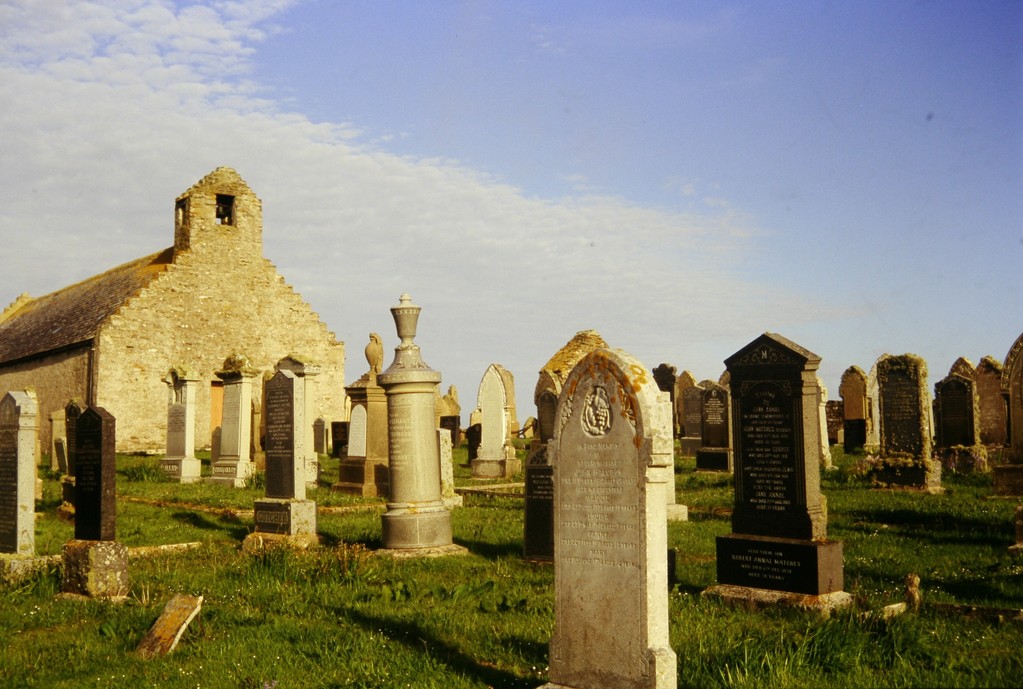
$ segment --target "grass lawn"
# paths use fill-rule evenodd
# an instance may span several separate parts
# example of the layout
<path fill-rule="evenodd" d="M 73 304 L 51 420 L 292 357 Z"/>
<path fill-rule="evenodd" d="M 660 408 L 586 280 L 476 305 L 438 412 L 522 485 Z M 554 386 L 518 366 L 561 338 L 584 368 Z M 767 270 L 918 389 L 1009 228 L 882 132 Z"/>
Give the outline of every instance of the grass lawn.
<path fill-rule="evenodd" d="M 547 647 L 553 627 L 553 567 L 522 561 L 522 499 L 470 494 L 452 516 L 455 541 L 469 549 L 468 556 L 398 561 L 372 553 L 380 544 L 383 501 L 341 496 L 328 488 L 336 480 L 337 460 L 325 460 L 322 485 L 308 492 L 318 504 L 324 547 L 303 553 L 277 549 L 255 554 L 241 553 L 240 542 L 252 528 L 251 504 L 263 492 L 257 487 L 230 489 L 203 484 L 179 485 L 161 480 L 154 458 L 118 457 L 118 539 L 130 546 L 201 541 L 199 548 L 131 560 L 131 599 L 123 604 L 58 600 L 59 576 L 54 569 L 0 589 L 0 687 L 215 687 L 269 689 L 300 687 L 536 688 L 547 680 Z M 1013 501 L 992 499 L 989 477 L 946 477 L 944 495 L 872 490 L 852 471 L 856 461 L 833 448 L 839 469 L 825 477 L 830 537 L 845 542 L 845 589 L 855 596 L 859 607 L 825 620 L 805 611 L 774 609 L 753 613 L 701 598 L 699 592 L 715 583 L 715 536 L 730 533 L 731 477 L 696 473 L 691 459 L 677 461 L 678 502 L 690 507 L 690 521 L 668 525 L 669 544 L 676 552 L 677 575 L 669 597 L 672 645 L 678 657 L 679 687 L 1008 687 L 1023 683 L 1023 622 L 950 612 L 939 603 L 1023 609 L 1023 561 L 1011 559 L 1007 549 L 1014 541 Z M 179 591 L 204 596 L 203 608 L 172 655 L 144 662 L 132 653 L 169 598 Z M 57 553 L 74 529 L 54 516 L 59 500 L 59 482 L 47 476 L 36 544 L 39 554 Z M 919 573 L 925 598 L 922 613 L 885 620 L 860 614 L 901 600 L 907 572 Z M 457 485 L 480 485 L 458 463 L 466 458 L 462 447 L 455 453 Z"/>

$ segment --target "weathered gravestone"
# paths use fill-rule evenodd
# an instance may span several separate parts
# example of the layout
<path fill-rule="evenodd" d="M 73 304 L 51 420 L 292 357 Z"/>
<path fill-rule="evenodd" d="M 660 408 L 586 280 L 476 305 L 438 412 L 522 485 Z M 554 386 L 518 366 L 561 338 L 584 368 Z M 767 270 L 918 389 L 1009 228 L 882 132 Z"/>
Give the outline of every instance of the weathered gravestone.
<path fill-rule="evenodd" d="M 867 377 L 859 367 L 854 365 L 845 370 L 842 376 L 839 389 L 839 393 L 842 398 L 844 419 L 843 427 L 844 431 L 844 451 L 851 452 L 863 448 L 867 442 L 868 427 L 870 423 L 867 396 Z"/>
<path fill-rule="evenodd" d="M 728 390 L 723 386 L 711 381 L 705 381 L 700 385 L 703 389 L 702 410 L 702 444 L 696 455 L 696 469 L 706 471 L 733 471 L 733 457 L 731 443 L 730 403 Z"/>
<path fill-rule="evenodd" d="M 318 418 L 313 422 L 314 452 L 318 454 L 328 454 L 329 440 L 327 433 L 327 421 L 322 418 Z"/>
<path fill-rule="evenodd" d="M 463 497 L 456 493 L 453 472 L 453 449 L 449 430 L 442 428 L 436 429 L 440 467 L 441 497 L 444 504 L 447 508 L 460 507 L 464 504 Z"/>
<path fill-rule="evenodd" d="M 844 444 L 845 435 L 844 428 L 844 406 L 842 400 L 827 400 L 825 407 L 826 419 L 828 440 L 830 444 Z"/>
<path fill-rule="evenodd" d="M 168 603 L 156 622 L 136 648 L 136 652 L 140 657 L 147 659 L 166 655 L 174 650 L 188 625 L 200 611 L 203 599 L 203 595 L 197 597 L 186 594 L 177 593 Z"/>
<path fill-rule="evenodd" d="M 784 600 L 791 594 L 809 597 L 794 599 L 805 606 L 828 608 L 851 603 L 851 596 L 843 592 L 842 543 L 827 539 L 825 499 L 820 490 L 818 389 L 815 376 L 821 358 L 780 335 L 766 332 L 726 360 L 730 378 L 735 426 L 735 506 L 732 518 L 733 533 L 717 538 L 717 585 L 706 594 L 757 603 Z"/>
<path fill-rule="evenodd" d="M 979 415 L 977 411 L 977 398 L 974 378 L 951 372 L 948 376 L 935 384 L 934 408 L 935 436 L 935 450 L 942 464 L 942 471 L 952 473 L 987 472 L 987 450 L 979 441 Z"/>
<path fill-rule="evenodd" d="M 818 430 L 819 436 L 818 441 L 821 466 L 827 470 L 835 469 L 832 459 L 829 440 L 826 409 L 827 401 L 827 389 L 820 377 L 817 377 L 819 419 Z"/>
<path fill-rule="evenodd" d="M 310 486 L 317 485 L 319 473 L 319 459 L 315 446 L 314 430 L 315 406 L 315 382 L 321 371 L 320 365 L 293 354 L 280 360 L 276 365 L 277 370 L 290 370 L 295 376 L 295 404 L 300 407 L 303 420 L 295 440 L 295 449 L 298 454 L 298 460 L 302 466 L 306 483 Z"/>
<path fill-rule="evenodd" d="M 514 407 L 514 389 L 509 386 L 511 374 L 498 364 L 491 364 L 484 373 L 478 391 L 477 408 L 480 413 L 481 439 L 476 457 L 471 461 L 473 478 L 505 478 L 510 477 L 521 469 L 521 463 L 516 457 L 515 450 L 511 440 L 511 426 L 517 427 L 517 421 L 512 422 L 510 415 Z"/>
<path fill-rule="evenodd" d="M 116 540 L 116 470 L 115 466 L 116 426 L 114 417 L 101 407 L 87 407 L 77 419 L 75 435 L 76 473 L 75 496 L 75 524 L 74 539 L 63 545 L 62 556 L 63 563 L 62 592 L 71 594 L 100 597 L 122 597 L 128 593 L 128 559 L 127 548 Z"/>
<path fill-rule="evenodd" d="M 1023 334 L 1021 334 L 1010 348 L 1004 360 L 1001 381 L 1001 392 L 1007 403 L 1007 451 L 1005 455 L 1006 463 L 994 467 L 994 493 L 1001 495 L 1023 495 Z"/>
<path fill-rule="evenodd" d="M 255 468 L 251 458 L 251 416 L 253 383 L 259 371 L 251 367 L 247 358 L 240 355 L 233 355 L 225 360 L 222 370 L 214 373 L 223 383 L 223 406 L 219 440 L 219 452 L 212 464 L 212 474 L 207 480 L 214 483 L 237 487 L 244 487 L 248 479 L 253 475 Z"/>
<path fill-rule="evenodd" d="M 999 447 L 1004 446 L 1007 440 L 1006 401 L 1001 392 L 1002 363 L 990 356 L 985 356 L 979 361 L 974 378 L 978 397 L 978 410 L 980 430 L 980 442 L 985 445 Z"/>
<path fill-rule="evenodd" d="M 382 349 L 378 348 L 382 340 L 378 334 L 371 333 L 366 353 L 369 370 L 345 390 L 351 404 L 349 419 L 348 452 L 339 465 L 339 481 L 331 487 L 343 493 L 366 496 L 387 496 L 389 481 L 388 461 L 389 452 L 387 404 L 386 395 L 378 380 L 382 365 Z"/>
<path fill-rule="evenodd" d="M 34 555 L 35 517 L 35 483 L 36 449 L 38 438 L 38 405 L 34 391 L 9 391 L 0 401 L 0 552 L 24 556 Z"/>
<path fill-rule="evenodd" d="M 200 377 L 197 373 L 180 368 L 172 368 L 164 379 L 169 389 L 167 425 L 167 444 L 165 457 L 161 461 L 161 466 L 168 475 L 182 483 L 194 483 L 201 479 L 201 461 L 195 457 L 195 426 L 196 392 Z"/>
<path fill-rule="evenodd" d="M 921 488 L 933 492 L 941 491 L 941 464 L 932 458 L 931 409 L 927 384 L 927 366 L 923 359 L 913 354 L 898 355 L 881 355 L 876 364 L 879 394 L 880 442 L 880 459 L 870 472 L 872 480 L 878 484 Z"/>
<path fill-rule="evenodd" d="M 621 350 L 597 350 L 584 357 L 570 373 L 559 400 L 555 435 L 548 448 L 554 468 L 555 578 L 555 625 L 549 651 L 549 689 L 667 689 L 676 687 L 676 658 L 668 639 L 668 591 L 666 549 L 665 484 L 673 480 L 673 445 L 669 402 L 648 377 L 644 366 Z"/>
<path fill-rule="evenodd" d="M 449 415 L 441 416 L 440 423 L 440 428 L 444 429 L 450 435 L 452 447 L 457 447 L 461 441 L 460 434 L 460 416 Z"/>
<path fill-rule="evenodd" d="M 864 446 L 864 451 L 870 453 L 876 453 L 880 451 L 880 419 L 879 388 L 877 376 L 877 360 L 868 372 L 866 380 L 867 408 L 868 415 L 866 439 Z M 882 356 L 890 356 L 886 354 Z"/>
<path fill-rule="evenodd" d="M 419 346 L 414 343 L 421 308 L 411 303 L 409 294 L 402 294 L 399 306 L 390 308 L 401 343 L 396 347 L 394 360 L 389 368 L 380 374 L 379 379 L 387 394 L 390 480 L 387 511 L 382 517 L 382 545 L 394 554 L 413 555 L 425 554 L 466 553 L 465 549 L 452 543 L 451 516 L 441 498 L 440 464 L 435 421 L 434 389 L 441 379 L 440 373 L 431 369 L 421 357 Z"/>
<path fill-rule="evenodd" d="M 255 501 L 254 512 L 255 532 L 246 537 L 245 545 L 251 547 L 261 545 L 267 541 L 282 541 L 302 547 L 317 543 L 316 526 L 316 502 L 306 499 L 306 462 L 300 448 L 305 432 L 305 404 L 298 391 L 298 377 L 290 370 L 281 367 L 265 385 L 265 406 L 266 498 Z"/>
<path fill-rule="evenodd" d="M 674 411 L 675 427 L 674 431 L 676 438 L 681 438 L 686 435 L 685 428 L 685 411 L 684 394 L 686 390 L 696 385 L 696 381 L 692 373 L 685 369 L 676 379 L 674 393 Z"/>
<path fill-rule="evenodd" d="M 705 389 L 703 385 L 694 383 L 683 391 L 683 404 L 684 412 L 682 421 L 684 434 L 680 441 L 681 455 L 688 457 L 695 457 L 703 445 L 703 401 Z"/>
<path fill-rule="evenodd" d="M 65 420 L 65 414 L 63 409 L 59 409 L 50 413 L 49 417 L 50 427 L 50 444 L 51 460 L 50 465 L 51 471 L 56 471 L 63 475 L 68 473 L 66 464 L 62 466 L 59 462 L 56 450 L 57 439 L 64 439 L 65 449 L 66 451 L 66 438 L 67 434 Z"/>
<path fill-rule="evenodd" d="M 84 407 L 76 400 L 72 400 L 64 407 L 66 432 L 65 445 L 65 452 L 67 460 L 67 473 L 61 477 L 62 504 L 58 507 L 57 512 L 58 517 L 67 521 L 73 520 L 74 514 L 76 455 L 76 433 L 77 421 Z"/>

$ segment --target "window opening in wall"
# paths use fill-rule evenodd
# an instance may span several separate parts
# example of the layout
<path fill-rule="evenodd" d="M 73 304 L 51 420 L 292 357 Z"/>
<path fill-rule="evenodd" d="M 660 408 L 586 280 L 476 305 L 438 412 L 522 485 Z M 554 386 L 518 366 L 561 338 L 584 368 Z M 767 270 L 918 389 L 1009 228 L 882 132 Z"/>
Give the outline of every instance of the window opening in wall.
<path fill-rule="evenodd" d="M 230 195 L 216 194 L 216 217 L 220 225 L 233 225 L 233 208 L 235 197 Z"/>
<path fill-rule="evenodd" d="M 181 199 L 176 202 L 175 209 L 175 213 L 176 225 L 179 227 L 184 224 L 187 213 L 187 199 Z"/>

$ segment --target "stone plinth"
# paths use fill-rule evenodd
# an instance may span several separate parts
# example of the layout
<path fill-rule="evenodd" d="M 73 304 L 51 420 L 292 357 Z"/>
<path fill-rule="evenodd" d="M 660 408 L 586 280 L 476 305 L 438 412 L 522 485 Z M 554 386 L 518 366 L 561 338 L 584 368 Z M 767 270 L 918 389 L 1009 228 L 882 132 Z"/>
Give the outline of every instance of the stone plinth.
<path fill-rule="evenodd" d="M 128 562 L 128 550 L 125 545 L 115 541 L 98 541 L 77 539 L 66 542 L 62 551 L 63 568 L 62 581 L 62 592 L 91 597 L 122 597 L 127 595 L 129 591 Z"/>
<path fill-rule="evenodd" d="M 400 299 L 400 305 L 391 309 L 401 342 L 396 349 L 393 363 L 378 379 L 387 396 L 390 482 L 387 511 L 382 517 L 383 546 L 388 550 L 417 550 L 452 546 L 451 516 L 441 497 L 440 463 L 436 431 L 434 392 L 441 379 L 439 372 L 433 370 L 422 360 L 419 348 L 414 341 L 420 308 L 412 304 L 409 295 L 403 294 Z"/>
<path fill-rule="evenodd" d="M 345 389 L 352 404 L 348 433 L 348 453 L 339 464 L 339 481 L 331 486 L 334 490 L 347 494 L 374 497 L 387 495 L 389 480 L 388 459 L 389 447 L 388 443 L 387 398 L 383 388 L 377 382 L 377 372 L 371 370 Z"/>

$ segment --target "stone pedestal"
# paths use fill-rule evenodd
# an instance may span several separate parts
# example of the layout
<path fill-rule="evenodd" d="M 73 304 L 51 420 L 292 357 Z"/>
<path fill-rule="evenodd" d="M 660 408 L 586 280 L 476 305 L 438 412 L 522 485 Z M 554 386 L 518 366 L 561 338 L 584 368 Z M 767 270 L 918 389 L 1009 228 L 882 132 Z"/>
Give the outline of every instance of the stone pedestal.
<path fill-rule="evenodd" d="M 243 549 L 249 550 L 271 544 L 283 544 L 302 548 L 318 544 L 321 540 L 316 531 L 317 525 L 316 502 L 309 500 L 286 499 L 280 498 L 266 498 L 255 501 L 254 517 L 256 532 L 249 534 L 243 542 Z"/>
<path fill-rule="evenodd" d="M 194 457 L 195 441 L 195 424 L 196 390 L 200 377 L 196 373 L 177 367 L 171 369 L 164 380 L 169 389 L 166 454 L 161 461 L 161 467 L 171 478 L 182 483 L 197 483 L 201 477 L 201 461 Z"/>
<path fill-rule="evenodd" d="M 247 359 L 239 354 L 225 359 L 224 370 L 215 373 L 224 383 L 223 414 L 220 437 L 219 453 L 213 463 L 211 475 L 207 480 L 214 483 L 243 488 L 254 472 L 254 466 L 250 458 L 252 391 L 253 382 L 258 372 L 250 367 Z"/>
<path fill-rule="evenodd" d="M 91 597 L 125 597 L 129 591 L 128 562 L 128 550 L 125 545 L 116 541 L 75 540 L 67 541 L 63 547 L 62 556 L 63 561 L 62 592 Z"/>
<path fill-rule="evenodd" d="M 391 308 L 401 343 L 395 350 L 395 360 L 378 378 L 387 395 L 390 480 L 387 511 L 382 517 L 383 545 L 388 550 L 409 550 L 443 548 L 453 545 L 450 514 L 441 498 L 440 464 L 436 433 L 434 392 L 441 379 L 440 373 L 431 369 L 421 358 L 419 347 L 413 343 L 420 309 L 412 304 L 409 295 L 402 294 L 399 306 Z"/>
<path fill-rule="evenodd" d="M 350 386 L 346 386 L 345 390 L 352 404 L 351 420 L 349 424 L 349 452 L 339 463 L 339 481 L 332 486 L 333 490 L 348 494 L 368 497 L 387 496 L 389 483 L 388 456 L 387 398 L 383 388 L 377 383 L 377 372 L 371 370 Z"/>

